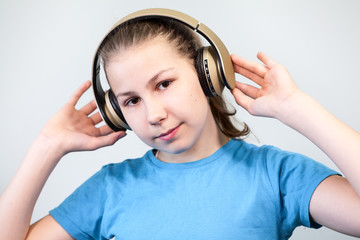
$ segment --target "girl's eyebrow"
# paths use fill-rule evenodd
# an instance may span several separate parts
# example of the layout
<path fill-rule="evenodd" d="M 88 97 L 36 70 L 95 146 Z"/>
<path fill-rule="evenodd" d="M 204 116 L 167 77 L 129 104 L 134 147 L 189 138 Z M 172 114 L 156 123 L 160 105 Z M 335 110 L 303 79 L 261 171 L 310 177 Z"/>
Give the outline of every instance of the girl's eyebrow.
<path fill-rule="evenodd" d="M 174 69 L 175 68 L 171 67 L 170 68 L 162 70 L 161 70 L 157 73 L 146 83 L 146 87 L 152 86 L 153 82 L 157 81 L 157 80 L 161 74 L 165 73 L 166 72 L 170 71 Z M 128 91 L 126 92 L 119 92 L 116 96 L 117 98 L 123 96 L 131 96 L 136 95 L 136 92 L 132 91 Z"/>

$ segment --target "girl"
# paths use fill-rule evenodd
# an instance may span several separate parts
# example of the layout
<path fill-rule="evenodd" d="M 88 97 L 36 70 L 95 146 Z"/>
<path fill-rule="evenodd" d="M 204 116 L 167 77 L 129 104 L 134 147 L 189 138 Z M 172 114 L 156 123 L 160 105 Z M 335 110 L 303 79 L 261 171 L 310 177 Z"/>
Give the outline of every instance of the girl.
<path fill-rule="evenodd" d="M 313 99 L 299 90 L 284 67 L 261 52 L 258 57 L 264 65 L 246 60 L 236 55 L 231 55 L 235 71 L 258 84 L 259 88 L 237 82 L 236 88 L 231 91 L 237 103 L 253 115 L 275 118 L 303 134 L 323 150 L 341 170 L 347 179 L 324 166 L 299 154 L 286 152 L 270 146 L 256 147 L 242 140 L 249 132 L 248 128 L 238 129 L 229 118 L 233 113 L 228 110 L 221 97 L 207 98 L 201 88 L 195 66 L 196 50 L 201 46 L 199 41 L 185 26 L 166 20 L 133 21 L 120 28 L 101 50 L 109 83 L 127 122 L 140 139 L 153 148 L 142 157 L 105 166 L 80 187 L 59 206 L 38 222 L 29 227 L 30 218 L 37 198 L 50 173 L 65 154 L 75 151 L 91 150 L 110 145 L 125 136 L 124 132 L 112 132 L 107 126 L 95 127 L 101 120 L 99 113 L 92 114 L 97 107 L 93 101 L 76 111 L 75 105 L 84 92 L 91 86 L 87 81 L 75 92 L 68 102 L 45 126 L 30 148 L 20 168 L 1 197 L 0 204 L 1 239 L 134 239 L 288 239 L 297 226 L 319 227 L 323 225 L 346 234 L 360 236 L 360 177 L 358 173 L 360 169 L 360 135 L 331 115 Z"/>

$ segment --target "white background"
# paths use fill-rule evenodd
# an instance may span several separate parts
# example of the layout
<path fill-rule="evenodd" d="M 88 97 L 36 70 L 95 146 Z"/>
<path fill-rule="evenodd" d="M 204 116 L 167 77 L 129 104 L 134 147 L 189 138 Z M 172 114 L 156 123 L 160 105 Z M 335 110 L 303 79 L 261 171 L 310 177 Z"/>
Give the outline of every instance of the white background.
<path fill-rule="evenodd" d="M 107 1 L 72 1 L 68 0 L 56 1 L 21 1 L 1 0 L 0 5 L 0 108 L 1 112 L 0 137 L 0 193 L 4 190 L 19 165 L 29 146 L 49 117 L 57 111 L 80 84 L 91 77 L 91 65 L 94 52 L 101 38 L 115 22 L 131 12 L 145 8 L 156 7 L 172 8 L 188 14 L 204 23 L 219 35 L 230 51 L 252 60 L 256 60 L 256 52 L 263 51 L 287 67 L 301 89 L 314 97 L 331 112 L 356 130 L 360 131 L 359 91 L 360 87 L 359 65 L 360 47 L 360 1 L 354 0 L 249 1 L 233 0 L 212 1 L 198 0 L 161 1 L 157 0 Z M 72 153 L 64 157 L 50 177 L 39 199 L 34 212 L 33 221 L 39 219 L 56 206 L 78 186 L 104 164 L 142 155 L 148 148 L 131 133 L 113 146 L 93 152 Z M 334 165 L 328 158 L 306 139 L 293 130 L 272 119 L 254 118 L 238 107 L 238 117 L 249 124 L 257 138 L 251 136 L 250 141 L 260 144 L 272 144 L 284 149 L 299 152 L 311 157 L 335 169 Z M 299 227 L 291 239 L 353 239 L 324 228 L 316 231 Z M 79 105 L 86 103 L 92 99 L 92 93 L 88 92 Z"/>

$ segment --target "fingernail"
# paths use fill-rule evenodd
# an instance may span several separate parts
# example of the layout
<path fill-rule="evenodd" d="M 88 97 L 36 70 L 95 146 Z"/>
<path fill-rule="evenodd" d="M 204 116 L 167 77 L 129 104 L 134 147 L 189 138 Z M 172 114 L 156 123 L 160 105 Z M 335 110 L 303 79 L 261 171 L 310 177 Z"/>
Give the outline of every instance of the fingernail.
<path fill-rule="evenodd" d="M 127 134 L 128 133 L 125 132 L 121 133 L 118 137 L 118 139 L 125 137 Z"/>

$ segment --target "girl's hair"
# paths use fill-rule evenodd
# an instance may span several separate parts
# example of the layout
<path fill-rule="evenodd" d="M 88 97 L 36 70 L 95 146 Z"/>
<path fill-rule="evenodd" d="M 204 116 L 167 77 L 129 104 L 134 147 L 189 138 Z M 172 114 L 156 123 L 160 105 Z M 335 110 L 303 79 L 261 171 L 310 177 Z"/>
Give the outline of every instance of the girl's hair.
<path fill-rule="evenodd" d="M 200 38 L 186 26 L 173 20 L 162 19 L 152 19 L 130 20 L 120 25 L 114 29 L 100 47 L 100 54 L 103 60 L 105 69 L 108 61 L 115 55 L 123 51 L 144 41 L 152 39 L 158 36 L 166 37 L 164 38 L 176 48 L 181 55 L 187 57 L 195 66 L 197 51 L 202 45 Z M 227 105 L 222 96 L 218 96 L 216 97 L 209 97 L 209 102 L 212 113 L 218 127 L 225 135 L 231 138 L 240 137 L 246 137 L 250 132 L 249 127 L 244 123 L 243 129 L 239 130 L 229 118 L 237 113 L 234 108 L 231 112 L 227 107 Z"/>

